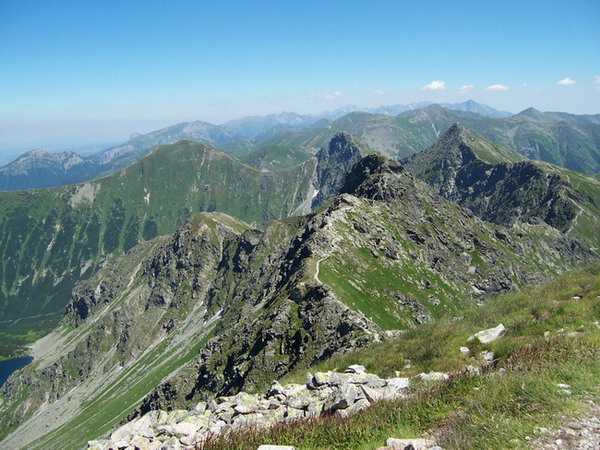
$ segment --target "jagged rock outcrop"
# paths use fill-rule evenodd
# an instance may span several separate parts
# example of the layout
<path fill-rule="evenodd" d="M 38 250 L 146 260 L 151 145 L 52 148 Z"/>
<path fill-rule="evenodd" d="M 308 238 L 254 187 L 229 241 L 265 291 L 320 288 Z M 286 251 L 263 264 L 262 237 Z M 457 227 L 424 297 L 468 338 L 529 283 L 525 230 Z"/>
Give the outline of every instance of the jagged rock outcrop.
<path fill-rule="evenodd" d="M 275 380 L 265 394 L 250 394 L 241 392 L 233 396 L 218 397 L 207 402 L 202 401 L 189 410 L 177 409 L 169 411 L 159 410 L 151 411 L 139 418 L 125 424 L 112 432 L 109 439 L 88 442 L 88 449 L 101 450 L 130 445 L 134 446 L 142 439 L 148 447 L 170 444 L 190 449 L 197 448 L 205 441 L 225 433 L 251 427 L 257 429 L 264 428 L 280 423 L 332 414 L 344 417 L 368 408 L 374 402 L 399 398 L 405 396 L 410 383 L 409 378 L 397 378 L 383 379 L 376 375 L 366 373 L 364 366 L 352 365 L 343 373 L 331 372 L 308 374 L 306 383 L 281 385 Z"/>
<path fill-rule="evenodd" d="M 313 208 L 321 204 L 326 200 L 339 192 L 345 182 L 347 173 L 351 170 L 353 166 L 365 156 L 355 141 L 349 134 L 343 133 L 337 133 L 328 144 L 319 151 L 316 156 L 318 162 L 315 174 L 315 185 L 318 191 L 312 202 Z"/>
<path fill-rule="evenodd" d="M 115 259 L 139 243 L 177 230 L 195 213 L 203 211 L 224 212 L 261 228 L 269 221 L 309 212 L 314 201 L 321 202 L 336 193 L 348 170 L 361 156 L 356 141 L 341 133 L 315 157 L 293 167 L 273 172 L 257 170 L 209 146 L 187 141 L 156 148 L 153 152 L 122 171 L 101 179 L 77 185 L 35 191 L 13 192 L 0 192 L 0 258 L 10 262 L 0 273 L 0 330 L 8 326 L 10 319 L 53 314 L 57 316 L 65 307 L 75 283 L 90 277 L 108 262 Z"/>

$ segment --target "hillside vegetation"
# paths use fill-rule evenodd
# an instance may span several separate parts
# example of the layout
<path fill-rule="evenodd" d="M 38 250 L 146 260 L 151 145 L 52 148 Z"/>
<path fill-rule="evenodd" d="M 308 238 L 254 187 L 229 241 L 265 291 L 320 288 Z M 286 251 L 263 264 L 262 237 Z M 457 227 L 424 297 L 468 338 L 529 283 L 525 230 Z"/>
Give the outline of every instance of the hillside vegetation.
<path fill-rule="evenodd" d="M 600 234 L 597 227 L 600 222 L 600 183 L 595 178 L 548 163 L 528 160 L 521 155 L 490 141 L 484 137 L 458 124 L 453 124 L 433 146 L 402 161 L 411 172 L 434 188 L 441 196 L 468 208 L 484 220 L 508 226 L 542 221 L 566 234 L 577 237 L 594 249 L 600 248 Z"/>
<path fill-rule="evenodd" d="M 591 175 L 600 171 L 600 119 L 598 115 L 580 116 L 561 113 L 542 113 L 531 108 L 511 117 L 499 118 L 488 117 L 464 111 L 455 111 L 435 104 L 418 109 L 403 112 L 394 117 L 386 114 L 371 114 L 363 112 L 353 112 L 332 122 L 325 127 L 303 131 L 285 131 L 256 144 L 258 148 L 262 146 L 287 146 L 317 148 L 339 131 L 348 132 L 371 147 L 398 160 L 419 152 L 434 144 L 441 135 L 456 122 L 475 131 L 495 143 L 531 159 L 543 161 Z"/>
<path fill-rule="evenodd" d="M 352 364 L 364 365 L 368 372 L 386 376 L 411 376 L 423 372 L 438 371 L 452 373 L 450 380 L 432 384 L 421 383 L 412 387 L 408 398 L 382 402 L 349 418 L 328 417 L 287 425 L 279 425 L 268 431 L 238 433 L 209 443 L 205 448 L 246 448 L 263 444 L 293 445 L 300 449 L 324 448 L 371 449 L 383 446 L 388 437 L 411 438 L 431 435 L 443 448 L 529 448 L 535 439 L 545 438 L 543 428 L 562 428 L 570 417 L 587 414 L 589 406 L 587 400 L 600 401 L 600 264 L 562 275 L 550 283 L 505 295 L 464 311 L 459 318 L 446 317 L 413 329 L 398 337 L 353 352 L 335 356 L 310 368 L 312 373 L 343 369 Z M 499 340 L 487 345 L 466 342 L 469 336 L 482 329 L 492 327 L 503 323 L 509 332 Z M 306 370 L 299 370 L 285 377 L 282 382 L 305 382 Z M 483 351 L 494 351 L 494 360 L 487 364 L 481 355 Z M 485 366 L 481 374 L 475 375 L 465 368 Z M 469 354 L 458 351 L 461 346 L 469 346 Z"/>

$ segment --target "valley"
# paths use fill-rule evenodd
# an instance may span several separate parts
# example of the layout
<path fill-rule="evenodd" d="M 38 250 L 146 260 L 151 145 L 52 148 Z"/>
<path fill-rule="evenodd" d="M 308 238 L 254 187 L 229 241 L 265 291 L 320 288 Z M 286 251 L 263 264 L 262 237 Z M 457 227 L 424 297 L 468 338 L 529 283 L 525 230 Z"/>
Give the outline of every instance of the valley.
<path fill-rule="evenodd" d="M 2 356 L 14 355 L 23 345 L 36 339 L 55 326 L 67 303 L 73 286 L 77 281 L 88 278 L 107 263 L 133 248 L 136 244 L 174 231 L 195 213 L 201 211 L 220 211 L 234 216 L 260 227 L 273 220 L 309 211 L 316 191 L 321 191 L 316 200 L 323 199 L 324 193 L 332 194 L 343 179 L 321 179 L 329 164 L 334 164 L 343 171 L 360 159 L 361 151 L 348 136 L 337 139 L 338 145 L 330 157 L 326 150 L 298 165 L 280 171 L 264 172 L 247 165 L 206 145 L 185 141 L 161 147 L 138 162 L 106 178 L 77 185 L 32 191 L 0 192 L 0 252 L 2 256 L 0 304 L 0 331 L 6 337 Z"/>

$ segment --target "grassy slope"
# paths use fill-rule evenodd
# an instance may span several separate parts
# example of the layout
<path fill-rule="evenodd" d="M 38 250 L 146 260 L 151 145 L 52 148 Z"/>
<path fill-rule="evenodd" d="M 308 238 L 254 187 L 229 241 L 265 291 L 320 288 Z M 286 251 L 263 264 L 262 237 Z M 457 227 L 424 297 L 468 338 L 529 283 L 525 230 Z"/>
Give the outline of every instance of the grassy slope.
<path fill-rule="evenodd" d="M 317 148 L 325 144 L 336 131 L 345 131 L 360 139 L 376 150 L 395 158 L 402 158 L 418 152 L 432 145 L 440 135 L 456 122 L 476 131 L 498 144 L 516 151 L 521 154 L 532 159 L 541 160 L 590 174 L 596 173 L 600 167 L 600 127 L 597 122 L 579 123 L 575 119 L 566 122 L 552 116 L 535 118 L 524 115 L 517 115 L 503 119 L 483 117 L 467 112 L 453 111 L 434 104 L 418 110 L 407 111 L 395 117 L 357 112 L 345 116 L 333 122 L 326 128 L 302 132 L 286 131 L 257 144 L 261 146 L 272 145 Z"/>
<path fill-rule="evenodd" d="M 300 164 L 310 158 L 313 154 L 307 150 L 299 147 L 267 146 L 259 149 L 239 159 L 250 166 L 271 171 L 285 169 Z"/>
<path fill-rule="evenodd" d="M 0 193 L 0 331 L 3 335 L 2 357 L 17 353 L 21 344 L 32 341 L 49 330 L 66 304 L 75 281 L 88 277 L 98 269 L 103 260 L 115 258 L 141 241 L 172 232 L 195 212 L 202 211 L 221 211 L 257 225 L 290 215 L 302 200 L 308 188 L 311 169 L 304 166 L 298 166 L 275 173 L 264 173 L 201 144 L 185 141 L 162 147 L 137 163 L 106 178 L 81 185 L 31 191 Z M 24 317 L 30 317 L 29 322 L 13 322 Z"/>
<path fill-rule="evenodd" d="M 528 446 L 527 437 L 533 437 L 537 427 L 560 426 L 560 414 L 574 415 L 586 409 L 582 399 L 590 395 L 598 396 L 597 388 L 600 383 L 600 335 L 597 322 L 600 318 L 600 264 L 564 275 L 549 284 L 510 294 L 488 302 L 485 306 L 472 308 L 458 321 L 447 318 L 413 329 L 401 336 L 352 353 L 334 357 L 312 368 L 311 372 L 339 369 L 358 363 L 366 366 L 367 370 L 385 376 L 408 376 L 430 371 L 452 371 L 457 373 L 447 382 L 430 386 L 414 384 L 412 397 L 395 401 L 382 402 L 367 410 L 347 419 L 331 417 L 298 424 L 292 427 L 282 426 L 260 433 L 253 432 L 231 436 L 227 440 L 214 442 L 214 448 L 225 445 L 229 448 L 245 448 L 261 444 L 293 445 L 297 448 L 373 448 L 383 445 L 387 437 L 415 437 L 432 432 L 444 448 L 522 448 Z M 496 325 L 501 322 L 508 328 L 507 335 L 493 344 L 467 344 L 467 338 L 479 330 Z M 480 376 L 470 376 L 460 370 L 470 364 L 479 366 L 483 361 L 478 354 L 484 350 L 495 351 L 497 363 Z M 302 382 L 307 378 L 305 372 L 296 372 L 281 382 Z M 571 385 L 572 395 L 565 395 L 557 386 L 560 382 Z M 459 352 L 460 346 L 470 346 L 471 352 L 468 356 Z M 570 300 L 575 296 L 582 296 L 580 301 Z M 507 369 L 503 375 L 498 368 Z"/>
<path fill-rule="evenodd" d="M 112 314 L 124 309 L 123 316 L 139 307 L 140 290 L 147 282 L 139 265 L 170 238 L 161 237 L 135 248 L 137 253 L 120 259 L 111 267 L 111 271 L 136 274 L 127 288 L 116 298 L 98 311 L 94 318 L 75 328 L 63 325 L 45 339 L 55 342 L 46 352 L 36 359 L 29 368 L 39 370 L 52 365 L 57 357 L 58 364 L 75 377 L 78 371 L 77 359 L 64 356 L 82 343 L 103 340 L 99 347 L 103 349 L 94 374 L 60 398 L 52 402 L 52 413 L 60 426 L 45 433 L 34 442 L 27 444 L 28 448 L 52 449 L 57 448 L 83 448 L 87 441 L 109 430 L 132 411 L 147 394 L 165 378 L 179 370 L 193 360 L 212 335 L 215 317 L 207 320 L 205 312 L 189 294 L 189 288 L 182 287 L 178 307 L 165 309 L 155 308 L 145 313 L 145 319 L 126 333 L 133 351 L 142 351 L 135 359 L 123 363 L 111 333 L 103 337 L 104 332 L 98 333 L 99 329 L 112 330 Z M 219 226 L 227 226 L 240 233 L 249 229 L 248 225 L 232 217 L 217 213 L 196 215 L 189 224 L 192 229 L 203 230 L 215 246 L 220 247 L 215 229 Z M 25 423 L 22 435 L 40 436 L 45 427 L 33 418 L 32 422 Z M 171 317 L 179 324 L 175 330 L 161 338 L 161 323 L 168 323 Z M 0 439 L 5 438 L 12 429 L 0 427 Z M 92 281 L 98 283 L 105 275 L 104 271 L 95 275 Z M 8 417 L 8 412 L 0 397 L 0 405 L 5 408 L 2 412 Z M 92 347 L 88 354 L 94 354 L 96 347 Z M 149 343 L 144 340 L 150 336 Z M 11 446 L 16 443 L 9 440 Z"/>
<path fill-rule="evenodd" d="M 467 145 L 481 162 L 492 165 L 528 161 L 525 157 L 493 142 L 476 132 L 460 126 L 460 137 L 441 139 L 428 149 L 416 155 L 408 160 L 410 169 L 417 176 L 430 184 L 440 183 L 442 174 L 449 164 L 463 164 L 458 156 L 461 146 Z M 577 198 L 574 202 L 579 215 L 569 230 L 572 234 L 583 238 L 589 246 L 596 248 L 600 247 L 600 234 L 597 227 L 600 222 L 600 184 L 597 178 L 548 163 L 539 161 L 531 161 L 547 174 L 557 174 L 570 184 L 575 191 Z M 447 163 L 448 158 L 453 162 Z M 469 207 L 468 203 L 462 205 Z"/>

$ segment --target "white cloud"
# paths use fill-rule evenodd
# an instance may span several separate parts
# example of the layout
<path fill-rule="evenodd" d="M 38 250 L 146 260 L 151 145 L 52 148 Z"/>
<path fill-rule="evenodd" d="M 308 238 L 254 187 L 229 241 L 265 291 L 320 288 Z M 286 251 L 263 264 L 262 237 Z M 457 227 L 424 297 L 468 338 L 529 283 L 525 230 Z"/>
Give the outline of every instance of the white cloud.
<path fill-rule="evenodd" d="M 301 98 L 307 98 L 312 99 L 316 97 L 317 96 L 313 93 L 308 93 L 310 94 L 305 94 L 301 95 Z"/>
<path fill-rule="evenodd" d="M 509 87 L 499 84 L 495 84 L 489 86 L 484 89 L 486 91 L 494 92 L 495 91 L 505 91 L 509 90 Z"/>
<path fill-rule="evenodd" d="M 567 86 L 573 85 L 577 82 L 569 77 L 565 77 L 567 78 L 562 79 L 557 82 L 556 81 L 556 85 Z"/>
<path fill-rule="evenodd" d="M 470 91 L 470 90 L 474 88 L 474 85 L 472 84 L 468 84 L 470 85 L 464 85 L 462 86 L 457 90 L 461 93 L 466 93 Z"/>
<path fill-rule="evenodd" d="M 369 95 L 376 95 L 378 96 L 385 95 L 385 91 L 380 89 L 374 91 Z"/>
<path fill-rule="evenodd" d="M 360 84 L 358 83 L 354 83 L 352 86 L 352 88 L 356 89 L 360 87 Z"/>
<path fill-rule="evenodd" d="M 595 84 L 600 84 L 600 75 L 597 75 L 595 78 Z"/>
<path fill-rule="evenodd" d="M 429 84 L 422 87 L 423 90 L 445 90 L 446 88 L 445 82 L 436 80 L 434 80 Z"/>
<path fill-rule="evenodd" d="M 322 96 L 323 99 L 328 100 L 333 100 L 339 98 L 343 98 L 345 95 L 340 91 L 338 90 L 330 94 L 326 94 Z"/>

